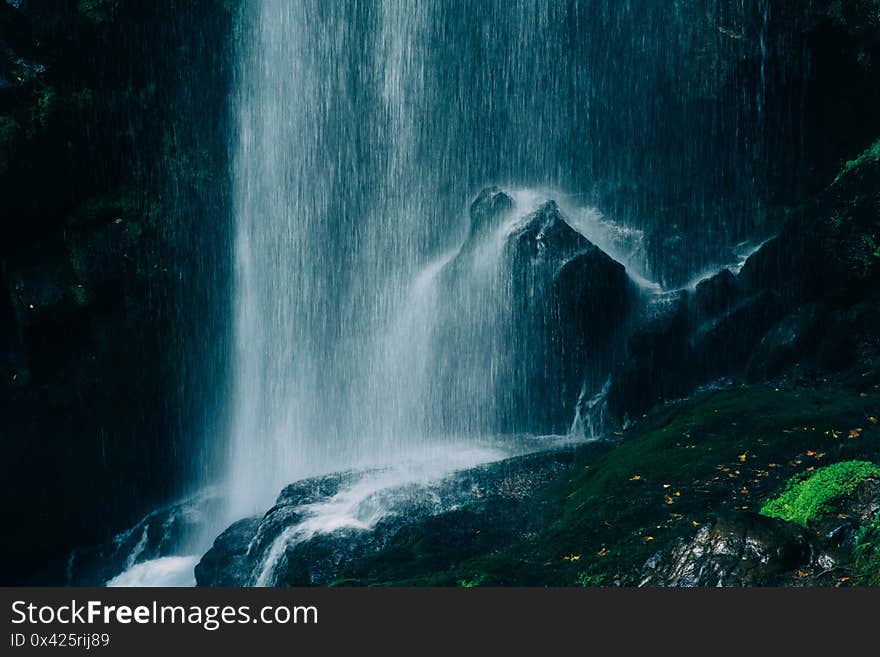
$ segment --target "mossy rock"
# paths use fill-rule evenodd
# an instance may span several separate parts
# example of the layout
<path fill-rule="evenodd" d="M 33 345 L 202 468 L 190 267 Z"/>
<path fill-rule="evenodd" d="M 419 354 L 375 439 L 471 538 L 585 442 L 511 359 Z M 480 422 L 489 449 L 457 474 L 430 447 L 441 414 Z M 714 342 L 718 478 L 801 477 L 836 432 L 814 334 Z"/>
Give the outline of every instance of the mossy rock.
<path fill-rule="evenodd" d="M 834 512 L 836 503 L 842 498 L 854 491 L 859 484 L 870 478 L 880 478 L 880 467 L 868 461 L 843 461 L 819 469 L 814 472 L 794 476 L 788 482 L 779 496 L 766 502 L 761 509 L 761 514 L 799 524 L 805 527 L 814 525 Z"/>

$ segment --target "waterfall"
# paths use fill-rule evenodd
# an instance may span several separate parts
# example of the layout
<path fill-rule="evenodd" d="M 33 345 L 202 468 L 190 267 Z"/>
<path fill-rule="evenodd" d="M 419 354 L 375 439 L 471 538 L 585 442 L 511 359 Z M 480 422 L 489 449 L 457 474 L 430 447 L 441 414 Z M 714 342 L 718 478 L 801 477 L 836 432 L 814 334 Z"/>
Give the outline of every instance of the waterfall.
<path fill-rule="evenodd" d="M 649 130 L 643 83 L 677 37 L 630 27 L 655 22 L 680 30 L 679 11 L 664 4 L 637 11 L 627 3 L 512 2 L 491 0 L 451 9 L 439 2 L 266 0 L 242 4 L 236 40 L 231 169 L 235 244 L 229 419 L 225 437 L 228 487 L 235 517 L 264 509 L 284 484 L 304 477 L 355 467 L 396 463 L 429 447 L 473 441 L 499 431 L 530 431 L 531 426 L 517 419 L 497 420 L 542 391 L 533 371 L 509 366 L 508 341 L 528 339 L 511 328 L 510 270 L 504 270 L 504 233 L 545 200 L 555 199 L 572 227 L 626 266 L 629 277 L 645 290 L 655 291 L 644 230 L 624 215 L 616 224 L 588 205 L 596 188 L 622 189 L 620 177 Z M 515 190 L 516 209 L 481 252 L 463 253 L 469 235 L 466 202 L 489 183 Z M 579 381 L 565 384 L 584 404 L 599 393 L 605 373 L 581 390 Z M 701 242 L 677 263 L 710 260 Z"/>
<path fill-rule="evenodd" d="M 233 160 L 235 231 L 233 381 L 228 460 L 233 514 L 250 513 L 271 502 L 281 485 L 306 476 L 374 462 L 389 462 L 422 443 L 428 346 L 435 303 L 435 277 L 445 260 L 433 251 L 429 233 L 439 224 L 436 179 L 416 169 L 424 78 L 421 32 L 427 19 L 425 6 L 414 7 L 390 0 L 362 8 L 311 1 L 270 1 L 245 5 L 238 45 L 237 89 L 234 98 L 237 139 Z"/>

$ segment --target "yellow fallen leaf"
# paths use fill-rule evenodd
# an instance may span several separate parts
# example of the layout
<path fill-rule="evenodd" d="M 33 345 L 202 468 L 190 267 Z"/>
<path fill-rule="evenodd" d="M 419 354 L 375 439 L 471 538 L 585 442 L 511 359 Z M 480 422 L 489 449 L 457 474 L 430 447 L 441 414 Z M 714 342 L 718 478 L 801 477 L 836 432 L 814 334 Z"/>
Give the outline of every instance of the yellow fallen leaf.
<path fill-rule="evenodd" d="M 747 453 L 743 453 L 738 456 L 739 461 L 741 462 L 745 462 L 747 458 Z"/>
<path fill-rule="evenodd" d="M 632 481 L 639 481 L 642 479 L 641 475 L 636 474 L 632 476 L 631 476 L 629 480 Z"/>
<path fill-rule="evenodd" d="M 692 523 L 693 527 L 697 527 L 701 525 L 701 523 L 697 521 L 692 521 Z"/>
<path fill-rule="evenodd" d="M 654 537 L 649 535 L 650 536 L 646 536 L 645 539 L 646 542 L 653 541 L 654 539 Z"/>

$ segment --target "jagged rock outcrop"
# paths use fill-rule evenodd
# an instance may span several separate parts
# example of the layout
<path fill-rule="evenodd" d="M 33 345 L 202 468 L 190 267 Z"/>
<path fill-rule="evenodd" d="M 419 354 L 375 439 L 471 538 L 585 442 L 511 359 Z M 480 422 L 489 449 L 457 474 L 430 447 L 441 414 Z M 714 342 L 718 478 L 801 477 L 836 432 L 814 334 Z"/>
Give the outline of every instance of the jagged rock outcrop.
<path fill-rule="evenodd" d="M 568 224 L 558 205 L 550 199 L 530 213 L 516 207 L 512 198 L 496 187 L 484 189 L 470 207 L 470 233 L 458 256 L 443 270 L 442 321 L 437 337 L 446 344 L 479 343 L 487 346 L 480 357 L 486 358 L 478 378 L 487 380 L 493 391 L 486 395 L 494 409 L 494 422 L 478 429 L 502 432 L 564 433 L 569 429 L 580 397 L 598 392 L 619 355 L 637 302 L 634 287 L 623 265 L 614 260 Z M 460 389 L 464 370 L 474 370 L 474 364 L 456 361 L 457 349 L 448 349 L 435 367 L 441 390 Z"/>
<path fill-rule="evenodd" d="M 880 346 L 875 337 L 880 327 L 880 313 L 877 308 L 880 269 L 880 148 L 872 148 L 847 166 L 817 201 L 791 218 L 783 230 L 750 257 L 736 276 L 727 269 L 702 281 L 693 289 L 667 295 L 667 301 L 652 304 L 628 341 L 627 359 L 614 370 L 609 393 L 609 408 L 612 421 L 622 425 L 637 418 L 658 403 L 689 394 L 699 386 L 721 379 L 752 382 L 785 376 L 874 367 L 880 357 Z"/>

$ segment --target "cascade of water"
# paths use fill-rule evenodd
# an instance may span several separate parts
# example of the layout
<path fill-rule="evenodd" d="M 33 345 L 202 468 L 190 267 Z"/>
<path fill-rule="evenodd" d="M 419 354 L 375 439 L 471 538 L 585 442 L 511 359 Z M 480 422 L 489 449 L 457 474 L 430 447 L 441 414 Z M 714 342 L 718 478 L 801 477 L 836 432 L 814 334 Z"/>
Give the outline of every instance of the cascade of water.
<path fill-rule="evenodd" d="M 597 34 L 643 20 L 628 4 L 487 1 L 450 15 L 442 3 L 386 0 L 373 3 L 269 0 L 243 4 L 237 42 L 232 171 L 235 225 L 235 255 L 228 463 L 230 514 L 238 516 L 266 508 L 282 485 L 299 478 L 352 467 L 391 463 L 439 441 L 471 440 L 500 426 L 497 420 L 538 388 L 532 369 L 509 367 L 508 343 L 515 332 L 520 345 L 529 339 L 511 328 L 511 279 L 503 248 L 510 229 L 540 202 L 554 197 L 574 228 L 627 267 L 628 274 L 648 292 L 653 292 L 643 231 L 613 224 L 594 210 L 567 203 L 566 196 L 535 190 L 515 193 L 516 210 L 471 252 L 463 253 L 468 217 L 448 210 L 492 180 L 510 180 L 582 190 L 598 170 L 591 158 L 618 158 L 598 142 L 586 149 L 591 132 L 627 125 L 641 137 L 641 123 L 620 121 L 621 98 L 642 97 L 641 87 L 624 88 Z M 638 37 L 621 51 L 622 61 L 645 67 L 633 79 L 653 73 L 645 64 L 666 39 Z M 651 10 L 670 23 L 669 11 L 658 6 Z M 598 391 L 585 389 L 584 403 Z"/>

